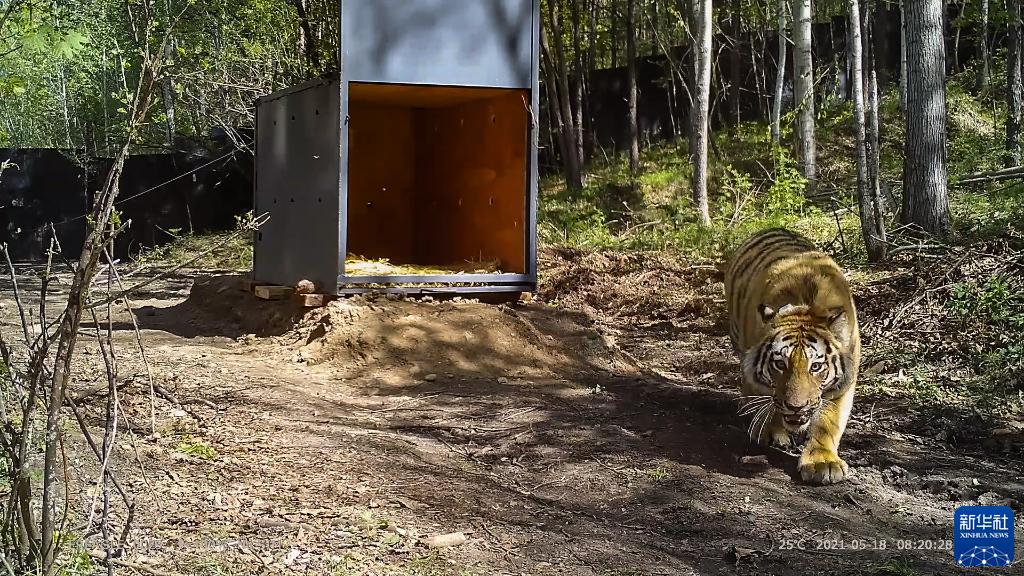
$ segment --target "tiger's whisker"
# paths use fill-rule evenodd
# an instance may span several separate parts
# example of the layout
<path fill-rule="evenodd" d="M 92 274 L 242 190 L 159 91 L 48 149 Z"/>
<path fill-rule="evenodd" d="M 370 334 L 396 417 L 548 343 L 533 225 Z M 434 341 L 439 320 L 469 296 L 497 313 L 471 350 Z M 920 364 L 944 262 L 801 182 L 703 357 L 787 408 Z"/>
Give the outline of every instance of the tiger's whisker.
<path fill-rule="evenodd" d="M 768 411 L 765 416 L 761 423 L 758 435 L 759 440 L 763 432 L 765 424 L 772 418 L 773 418 L 775 414 L 775 409 L 773 404 L 768 407 Z"/>
<path fill-rule="evenodd" d="M 769 404 L 771 404 L 767 402 L 763 402 L 758 404 L 749 404 L 739 409 L 738 413 L 740 416 L 744 416 L 752 414 L 760 410 Z"/>
<path fill-rule="evenodd" d="M 737 402 L 741 404 L 747 404 L 753 402 L 757 402 L 766 400 L 772 398 L 772 396 L 744 396 L 736 399 Z"/>
<path fill-rule="evenodd" d="M 746 405 L 760 403 L 769 401 L 773 400 L 771 396 L 763 396 L 765 397 L 760 397 L 744 399 L 743 401 L 739 402 L 742 405 Z"/>
<path fill-rule="evenodd" d="M 774 397 L 770 396 L 757 396 L 755 397 L 747 397 L 739 399 L 739 403 L 744 405 L 754 403 L 758 403 L 762 402 L 769 401 Z"/>
<path fill-rule="evenodd" d="M 739 397 L 738 396 L 737 400 L 752 399 L 771 398 L 771 395 L 744 395 Z"/>
<path fill-rule="evenodd" d="M 748 424 L 748 428 L 747 433 L 748 439 L 752 439 L 753 429 L 757 420 L 758 416 L 763 408 L 763 407 L 758 409 L 756 414 L 752 417 L 750 423 Z"/>
<path fill-rule="evenodd" d="M 766 400 L 755 403 L 753 402 L 743 406 L 738 409 L 738 413 L 741 415 L 746 415 L 757 411 L 764 406 L 772 402 L 770 400 Z"/>
<path fill-rule="evenodd" d="M 759 405 L 747 407 L 737 414 L 742 417 L 751 415 L 759 412 L 769 405 L 768 403 L 764 403 Z"/>
<path fill-rule="evenodd" d="M 759 444 L 761 443 L 761 431 L 763 428 L 763 423 L 770 417 L 769 409 L 766 409 L 760 413 L 755 421 L 751 431 L 751 439 L 754 443 Z"/>
<path fill-rule="evenodd" d="M 750 425 L 748 429 L 748 438 L 752 441 L 756 442 L 757 439 L 753 437 L 753 432 L 755 427 L 757 427 L 757 423 L 762 420 L 766 412 L 770 410 L 770 406 L 763 406 L 755 415 L 752 419 Z"/>

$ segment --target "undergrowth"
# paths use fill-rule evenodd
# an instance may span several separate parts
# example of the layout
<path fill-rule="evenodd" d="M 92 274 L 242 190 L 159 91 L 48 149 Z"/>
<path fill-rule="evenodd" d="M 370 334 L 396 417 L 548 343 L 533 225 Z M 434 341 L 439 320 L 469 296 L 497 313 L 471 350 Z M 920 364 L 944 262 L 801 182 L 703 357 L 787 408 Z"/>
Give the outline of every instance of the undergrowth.
<path fill-rule="evenodd" d="M 145 249 L 135 257 L 134 262 L 137 266 L 154 266 L 158 267 L 179 265 L 189 261 L 201 254 L 210 252 L 197 260 L 191 267 L 198 269 L 242 270 L 252 268 L 253 247 L 251 234 L 243 234 L 231 238 L 235 231 L 200 234 L 190 234 L 171 231 L 177 235 L 172 241 L 162 245 Z"/>
<path fill-rule="evenodd" d="M 1010 389 L 1024 391 L 1024 343 L 1020 340 L 1024 331 L 1024 279 L 1001 273 L 990 276 L 965 280 L 953 286 L 951 298 L 946 302 L 946 307 L 959 324 L 964 333 L 972 336 L 969 344 L 974 362 L 973 368 L 987 381 L 1005 386 Z"/>
<path fill-rule="evenodd" d="M 644 151 L 642 161 L 645 171 L 635 179 L 630 177 L 626 159 L 618 158 L 592 169 L 581 192 L 568 191 L 559 177 L 548 177 L 543 180 L 539 219 L 541 244 L 588 249 L 653 250 L 670 251 L 683 256 L 717 257 L 727 253 L 755 231 L 778 226 L 793 228 L 849 257 L 855 258 L 863 251 L 858 236 L 859 221 L 849 211 L 836 218 L 830 208 L 843 206 L 808 201 L 804 194 L 806 183 L 798 171 L 794 159 L 785 149 L 773 146 L 763 125 L 751 124 L 742 125 L 734 134 L 716 134 L 717 148 L 724 158 L 736 158 L 735 162 L 712 162 L 709 182 L 712 225 L 699 225 L 690 191 L 691 168 L 684 146 L 669 144 Z"/>

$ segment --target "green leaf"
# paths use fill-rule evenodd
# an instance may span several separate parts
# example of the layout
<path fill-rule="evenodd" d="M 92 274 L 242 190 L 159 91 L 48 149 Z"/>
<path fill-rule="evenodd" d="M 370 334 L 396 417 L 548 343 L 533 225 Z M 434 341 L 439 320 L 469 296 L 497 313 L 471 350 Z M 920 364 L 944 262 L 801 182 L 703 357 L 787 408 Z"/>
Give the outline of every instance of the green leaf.
<path fill-rule="evenodd" d="M 62 57 L 71 57 L 85 48 L 89 44 L 90 40 L 88 36 L 77 31 L 69 31 L 57 45 L 56 50 Z"/>

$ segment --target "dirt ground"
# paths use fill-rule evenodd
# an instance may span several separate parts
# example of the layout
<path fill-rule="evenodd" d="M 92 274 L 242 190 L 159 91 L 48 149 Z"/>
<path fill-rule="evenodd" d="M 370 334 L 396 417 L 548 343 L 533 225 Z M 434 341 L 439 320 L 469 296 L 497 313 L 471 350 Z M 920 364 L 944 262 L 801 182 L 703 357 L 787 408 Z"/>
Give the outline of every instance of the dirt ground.
<path fill-rule="evenodd" d="M 303 314 L 286 303 L 263 303 L 239 289 L 239 276 L 223 272 L 173 276 L 136 294 L 133 301 L 153 380 L 178 403 L 159 398 L 155 405 L 158 434 L 149 432 L 149 385 L 128 313 L 114 309 L 122 405 L 134 434 L 121 436 L 119 469 L 138 502 L 130 561 L 164 574 L 480 575 L 957 574 L 949 547 L 954 507 L 963 503 L 1010 503 L 1021 515 L 1024 498 L 1024 430 L 980 430 L 954 437 L 940 429 L 956 415 L 915 413 L 877 400 L 857 404 L 842 451 L 855 474 L 846 484 L 811 488 L 793 480 L 795 456 L 771 452 L 767 468 L 743 466 L 740 457 L 757 453 L 746 442 L 746 424 L 735 415 L 738 368 L 722 328 L 719 279 L 713 265 L 647 261 L 643 274 L 615 274 L 616 261 L 574 265 L 579 253 L 546 254 L 542 302 L 516 305 L 354 298 Z M 82 396 L 103 381 L 93 323 L 84 324 L 73 394 Z M 75 480 L 83 488 L 96 477 L 84 451 L 72 458 Z M 2 331 L 10 336 L 16 317 L 5 281 Z M 465 542 L 432 548 L 432 537 L 461 532 Z M 85 489 L 72 508 L 84 516 L 92 500 Z M 31 293 L 39 280 L 23 268 L 22 288 Z M 95 394 L 81 400 L 97 415 L 104 399 Z M 67 285 L 56 284 L 51 297 L 65 295 Z M 996 436 L 1001 450 L 980 448 Z M 1018 551 L 1024 537 L 1018 520 Z M 1024 573 L 1018 565 L 1001 572 Z"/>

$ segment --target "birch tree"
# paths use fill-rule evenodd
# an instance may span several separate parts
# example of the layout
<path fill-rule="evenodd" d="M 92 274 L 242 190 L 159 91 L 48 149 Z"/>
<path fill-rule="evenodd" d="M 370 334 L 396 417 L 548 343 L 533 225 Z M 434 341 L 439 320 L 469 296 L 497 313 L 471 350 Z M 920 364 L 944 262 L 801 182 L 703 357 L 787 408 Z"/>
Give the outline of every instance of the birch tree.
<path fill-rule="evenodd" d="M 629 157 L 630 161 L 630 172 L 633 177 L 637 176 L 640 171 L 640 150 L 639 143 L 637 77 L 636 46 L 636 0 L 627 0 L 626 30 L 627 52 L 628 98 Z"/>
<path fill-rule="evenodd" d="M 695 26 L 694 67 L 695 89 L 691 114 L 693 123 L 692 151 L 693 167 L 693 199 L 697 208 L 699 221 L 703 224 L 710 224 L 710 218 L 707 183 L 708 177 L 708 153 L 710 90 L 712 61 L 712 0 L 694 0 L 693 11 Z"/>
<path fill-rule="evenodd" d="M 870 165 L 874 158 L 867 134 L 867 114 L 865 102 L 865 88 L 870 84 L 865 81 L 864 64 L 866 58 L 865 43 L 862 32 L 861 11 L 858 0 L 849 0 L 849 22 L 851 41 L 850 47 L 852 59 L 852 96 L 854 107 L 854 121 L 856 149 L 856 174 L 858 194 L 858 203 L 863 235 L 870 261 L 877 261 L 884 258 L 885 250 L 884 239 L 878 235 L 880 215 L 876 210 L 876 196 L 874 173 Z M 867 11 L 864 11 L 864 22 L 868 22 Z"/>
<path fill-rule="evenodd" d="M 777 11 L 778 57 L 777 71 L 771 121 L 771 132 L 773 141 L 779 145 L 781 138 L 781 127 L 782 103 L 786 71 L 788 40 L 786 35 L 788 4 L 788 0 L 778 0 Z"/>
<path fill-rule="evenodd" d="M 795 104 L 798 110 L 797 125 L 797 150 L 801 171 L 812 189 L 816 180 L 816 158 L 815 113 L 812 41 L 812 15 L 811 0 L 796 0 L 794 18 L 795 29 L 794 34 L 794 74 Z"/>

